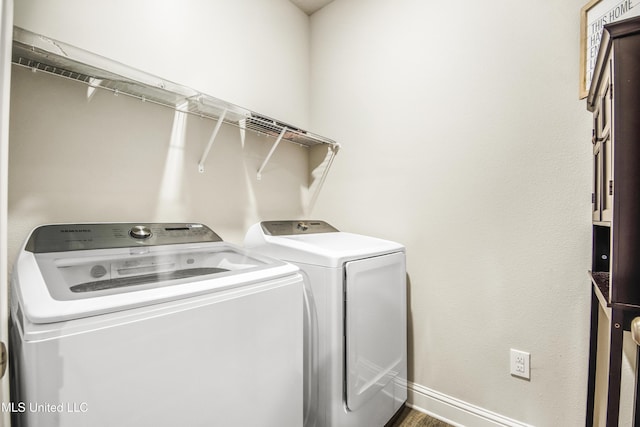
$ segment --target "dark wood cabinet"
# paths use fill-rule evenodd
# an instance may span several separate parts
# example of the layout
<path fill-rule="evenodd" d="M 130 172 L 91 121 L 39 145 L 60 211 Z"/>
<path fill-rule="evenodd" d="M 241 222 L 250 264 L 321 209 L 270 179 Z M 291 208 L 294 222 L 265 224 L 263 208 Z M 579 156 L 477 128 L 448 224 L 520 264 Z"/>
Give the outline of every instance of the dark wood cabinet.
<path fill-rule="evenodd" d="M 592 425 L 595 383 L 598 318 L 600 305 L 606 314 L 610 330 L 607 420 L 607 427 L 617 427 L 619 419 L 620 385 L 623 331 L 629 330 L 632 319 L 640 315 L 640 17 L 605 25 L 586 106 L 593 114 L 592 143 L 593 147 L 592 242 L 591 278 L 592 284 L 592 307 L 591 340 L 587 426 Z M 634 425 L 640 425 L 640 413 L 636 404 L 637 417 Z"/>
<path fill-rule="evenodd" d="M 633 19 L 616 23 L 605 27 L 597 63 L 587 101 L 588 109 L 593 112 L 593 147 L 594 187 L 592 196 L 593 208 L 593 246 L 592 269 L 596 280 L 607 295 L 608 304 L 624 304 L 640 307 L 640 20 Z"/>
<path fill-rule="evenodd" d="M 593 209 L 593 222 L 610 222 L 612 217 L 612 209 L 613 189 L 611 135 L 612 93 L 611 70 L 612 60 L 603 63 L 600 79 L 597 83 L 593 99 L 590 103 L 589 108 L 593 113 L 593 124 L 592 139 L 594 156 L 593 160 L 594 178 L 592 199 Z"/>

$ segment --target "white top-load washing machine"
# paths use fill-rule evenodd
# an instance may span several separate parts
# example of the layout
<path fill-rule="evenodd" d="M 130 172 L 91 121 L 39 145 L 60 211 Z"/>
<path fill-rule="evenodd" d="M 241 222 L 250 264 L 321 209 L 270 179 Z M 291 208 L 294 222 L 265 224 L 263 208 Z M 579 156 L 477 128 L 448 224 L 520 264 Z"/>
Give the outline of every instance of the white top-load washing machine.
<path fill-rule="evenodd" d="M 316 414 L 306 414 L 307 424 L 322 427 L 368 427 L 385 425 L 401 407 L 407 398 L 406 331 L 406 271 L 404 246 L 395 242 L 339 231 L 323 221 L 265 221 L 250 227 L 245 238 L 245 246 L 261 253 L 293 263 L 300 267 L 310 283 L 317 316 L 317 332 L 308 327 L 307 335 L 318 334 L 311 341 L 317 342 L 317 369 L 314 377 L 304 379 L 317 386 L 317 401 L 308 409 Z"/>
<path fill-rule="evenodd" d="M 303 421 L 303 326 L 303 278 L 296 266 L 252 253 L 223 242 L 212 230 L 201 224 L 114 224 L 46 225 L 34 230 L 19 255 L 12 276 L 11 335 L 12 412 L 14 425 L 34 427 L 115 426 L 248 426 L 299 427 Z"/>

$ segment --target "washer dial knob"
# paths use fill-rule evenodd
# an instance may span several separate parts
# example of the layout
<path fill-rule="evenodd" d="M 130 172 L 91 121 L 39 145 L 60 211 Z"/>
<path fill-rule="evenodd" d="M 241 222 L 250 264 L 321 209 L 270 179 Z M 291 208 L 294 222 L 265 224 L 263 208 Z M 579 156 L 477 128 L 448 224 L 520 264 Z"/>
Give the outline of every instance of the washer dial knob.
<path fill-rule="evenodd" d="M 136 239 L 145 239 L 150 238 L 152 234 L 150 228 L 146 226 L 134 226 L 129 232 L 130 236 Z"/>

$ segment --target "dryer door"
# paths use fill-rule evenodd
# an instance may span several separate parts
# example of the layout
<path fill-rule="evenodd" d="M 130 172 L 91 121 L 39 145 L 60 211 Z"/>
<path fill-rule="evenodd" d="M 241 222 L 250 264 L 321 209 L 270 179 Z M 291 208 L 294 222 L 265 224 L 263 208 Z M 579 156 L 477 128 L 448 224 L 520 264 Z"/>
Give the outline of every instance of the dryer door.
<path fill-rule="evenodd" d="M 346 365 L 347 375 L 346 388 L 347 406 L 351 411 L 355 411 L 395 379 L 405 380 L 406 374 L 406 277 L 405 254 L 400 252 L 376 257 L 347 262 L 345 267 Z M 394 400 L 392 395 L 388 398 Z"/>

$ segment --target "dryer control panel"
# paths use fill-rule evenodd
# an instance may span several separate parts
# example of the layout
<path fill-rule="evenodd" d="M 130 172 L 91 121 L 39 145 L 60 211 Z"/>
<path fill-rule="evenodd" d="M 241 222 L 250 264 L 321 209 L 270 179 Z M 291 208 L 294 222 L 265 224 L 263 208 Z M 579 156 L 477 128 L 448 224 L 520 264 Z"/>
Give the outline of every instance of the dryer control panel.
<path fill-rule="evenodd" d="M 98 223 L 96 224 L 67 224 L 45 225 L 36 228 L 31 235 L 26 245 L 25 250 L 35 253 L 60 252 L 78 250 L 88 250 L 162 245 L 209 242 L 219 242 L 223 240 L 206 225 L 195 223 Z"/>
<path fill-rule="evenodd" d="M 324 221 L 306 220 L 294 220 L 290 221 L 264 221 L 260 223 L 264 233 L 271 236 L 278 236 L 293 235 L 323 233 L 336 232 L 340 231 Z"/>

